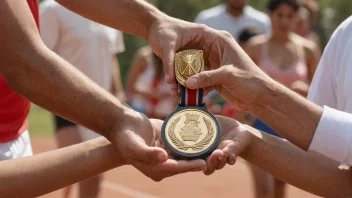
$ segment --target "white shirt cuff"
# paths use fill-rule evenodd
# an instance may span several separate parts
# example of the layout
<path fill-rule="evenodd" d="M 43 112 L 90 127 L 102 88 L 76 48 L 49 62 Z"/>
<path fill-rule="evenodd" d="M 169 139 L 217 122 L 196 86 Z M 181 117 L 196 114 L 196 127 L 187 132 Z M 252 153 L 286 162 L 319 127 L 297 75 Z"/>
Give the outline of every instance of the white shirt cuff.
<path fill-rule="evenodd" d="M 323 155 L 340 163 L 345 164 L 352 166 L 352 149 L 351 145 L 352 137 L 352 114 L 347 113 L 340 111 L 324 106 L 324 110 L 323 113 L 308 151 L 311 151 L 319 153 Z"/>

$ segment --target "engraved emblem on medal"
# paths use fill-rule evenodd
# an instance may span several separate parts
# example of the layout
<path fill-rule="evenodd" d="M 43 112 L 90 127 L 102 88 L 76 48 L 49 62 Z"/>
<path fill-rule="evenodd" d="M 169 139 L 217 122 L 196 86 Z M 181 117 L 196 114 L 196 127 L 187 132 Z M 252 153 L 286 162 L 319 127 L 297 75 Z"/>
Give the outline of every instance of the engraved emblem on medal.
<path fill-rule="evenodd" d="M 167 147 L 177 156 L 183 159 L 195 159 L 204 158 L 212 153 L 218 144 L 220 137 L 220 126 L 215 116 L 208 112 L 207 108 L 203 102 L 203 89 L 192 90 L 185 87 L 186 80 L 193 75 L 204 71 L 204 67 L 203 52 L 200 50 L 187 50 L 176 53 L 175 58 L 175 72 L 176 78 L 180 85 L 181 91 L 181 97 L 179 105 L 176 107 L 175 111 L 168 116 L 165 121 L 162 128 L 162 138 Z"/>

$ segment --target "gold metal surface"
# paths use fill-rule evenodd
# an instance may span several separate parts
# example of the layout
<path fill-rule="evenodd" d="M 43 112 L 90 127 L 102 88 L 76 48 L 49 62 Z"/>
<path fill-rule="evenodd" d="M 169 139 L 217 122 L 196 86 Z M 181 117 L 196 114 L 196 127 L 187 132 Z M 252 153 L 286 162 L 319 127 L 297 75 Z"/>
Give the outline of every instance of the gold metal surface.
<path fill-rule="evenodd" d="M 217 134 L 216 131 L 216 123 L 214 119 L 206 113 L 202 111 L 194 109 L 185 109 L 173 115 L 168 121 L 166 128 L 166 138 L 170 145 L 176 149 L 182 152 L 187 153 L 197 153 L 205 150 L 209 148 L 216 139 Z"/>
<path fill-rule="evenodd" d="M 203 51 L 201 50 L 185 50 L 177 53 L 176 52 L 175 59 L 175 72 L 176 78 L 179 83 L 184 86 L 186 86 L 185 83 L 187 79 L 195 74 L 199 73 L 203 71 L 204 71 L 204 66 Z"/>

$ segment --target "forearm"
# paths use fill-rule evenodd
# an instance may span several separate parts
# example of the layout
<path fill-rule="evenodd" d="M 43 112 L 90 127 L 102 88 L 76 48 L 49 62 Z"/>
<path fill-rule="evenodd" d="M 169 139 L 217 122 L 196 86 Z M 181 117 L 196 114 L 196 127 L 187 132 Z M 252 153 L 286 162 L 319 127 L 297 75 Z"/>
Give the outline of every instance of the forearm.
<path fill-rule="evenodd" d="M 124 123 L 124 119 L 132 115 L 133 112 L 129 110 L 118 100 L 106 91 L 101 88 L 72 66 L 66 61 L 43 46 L 37 54 L 27 54 L 31 57 L 24 56 L 17 60 L 22 62 L 16 63 L 22 67 L 12 67 L 3 73 L 5 78 L 9 84 L 15 91 L 36 104 L 54 113 L 74 122 L 82 125 L 107 137 L 109 131 L 114 127 L 116 123 Z"/>
<path fill-rule="evenodd" d="M 341 170 L 337 168 L 339 164 L 320 155 L 312 153 L 308 153 L 298 148 L 292 144 L 282 139 L 274 137 L 265 133 L 259 133 L 259 131 L 252 129 L 252 141 L 246 152 L 242 153 L 241 157 L 273 175 L 279 179 L 311 193 L 324 197 L 347 197 L 352 195 L 352 175 L 350 170 Z"/>
<path fill-rule="evenodd" d="M 149 28 L 151 27 L 152 23 L 159 19 L 166 16 L 154 7 L 142 0 L 102 0 L 98 1 L 94 0 L 56 0 L 61 4 L 67 8 L 85 17 L 103 24 L 107 25 L 111 27 L 133 35 L 148 39 Z"/>
<path fill-rule="evenodd" d="M 308 150 L 319 122 L 322 115 L 323 109 L 320 107 L 300 96 L 284 86 L 269 79 L 269 80 L 263 83 L 265 85 L 264 98 L 252 107 L 251 112 L 254 114 L 282 136 L 299 147 L 304 150 Z"/>
<path fill-rule="evenodd" d="M 28 157 L 5 161 L 0 162 L 0 191 L 1 197 L 37 197 L 93 176 L 108 170 L 122 165 L 122 161 L 119 159 L 118 154 L 114 149 L 116 149 L 104 138 L 99 138 L 93 140 L 72 146 Z"/>
<path fill-rule="evenodd" d="M 42 107 L 69 120 L 73 121 L 104 135 L 114 127 L 116 123 L 124 123 L 125 119 L 130 119 L 134 113 L 126 108 L 115 98 L 90 80 L 74 67 L 46 47 L 41 40 L 34 21 L 30 14 L 30 11 L 26 2 L 18 0 L 16 1 L 0 1 L 2 12 L 0 12 L 0 20 L 2 24 L 0 52 L 1 58 L 0 72 L 11 88 L 21 95 Z"/>

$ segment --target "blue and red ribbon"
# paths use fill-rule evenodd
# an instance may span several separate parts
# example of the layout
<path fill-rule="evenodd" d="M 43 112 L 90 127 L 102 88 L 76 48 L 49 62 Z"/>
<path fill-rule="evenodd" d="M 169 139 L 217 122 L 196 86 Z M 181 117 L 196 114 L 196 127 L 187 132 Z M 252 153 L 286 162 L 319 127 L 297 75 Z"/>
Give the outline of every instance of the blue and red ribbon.
<path fill-rule="evenodd" d="M 180 84 L 181 90 L 181 95 L 180 102 L 180 106 L 203 106 L 203 89 L 189 89 L 181 85 Z"/>

